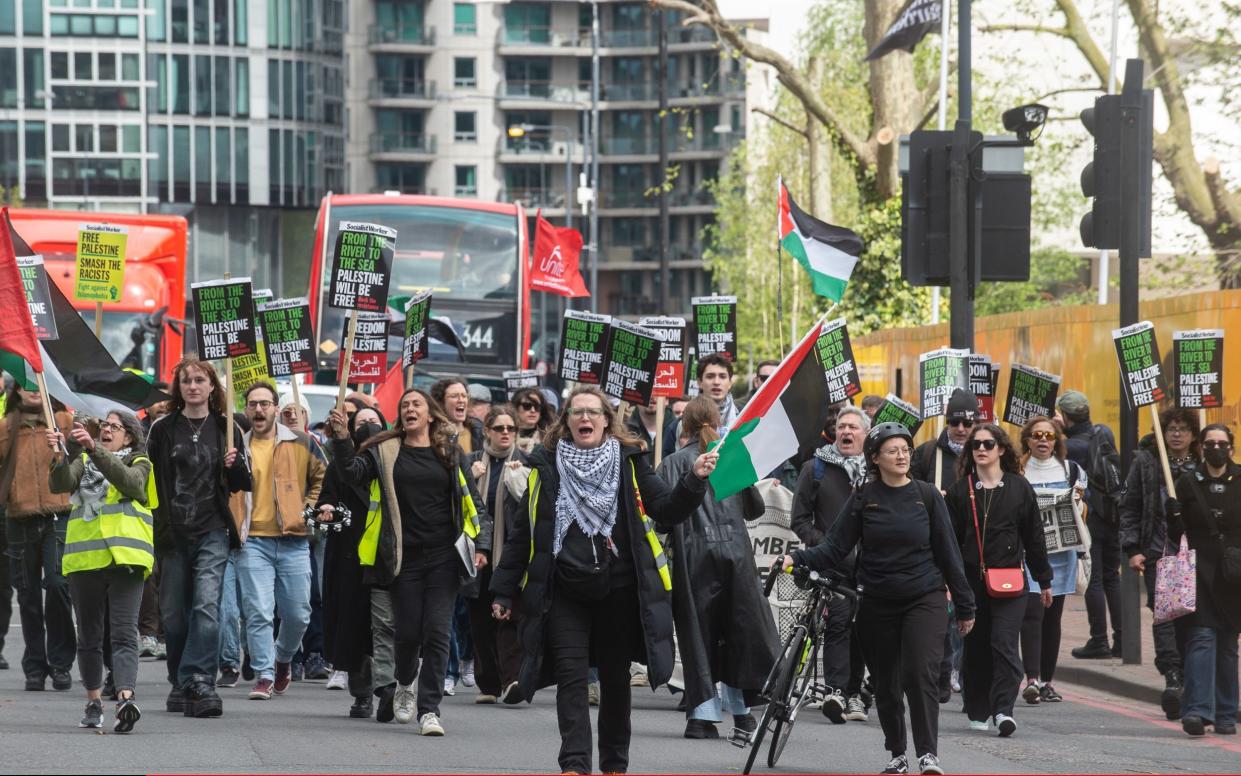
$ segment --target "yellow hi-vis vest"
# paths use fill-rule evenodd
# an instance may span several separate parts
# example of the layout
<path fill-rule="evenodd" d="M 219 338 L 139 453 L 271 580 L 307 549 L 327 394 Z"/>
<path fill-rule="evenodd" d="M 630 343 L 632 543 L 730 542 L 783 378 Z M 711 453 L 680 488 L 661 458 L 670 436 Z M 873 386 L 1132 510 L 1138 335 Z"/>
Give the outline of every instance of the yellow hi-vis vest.
<path fill-rule="evenodd" d="M 371 480 L 368 502 L 368 509 L 364 529 L 358 545 L 359 563 L 363 566 L 373 566 L 376 560 L 382 517 L 382 499 L 378 479 Z M 461 501 L 464 533 L 473 540 L 481 532 L 477 510 L 471 496 L 463 473 L 459 467 L 457 488 Z"/>
<path fill-rule="evenodd" d="M 114 564 L 142 567 L 145 577 L 150 575 L 154 562 L 152 509 L 158 505 L 153 469 L 148 475 L 146 483 L 146 503 L 125 497 L 110 483 L 107 490 L 104 504 L 95 516 L 88 518 L 84 516 L 85 508 L 79 504 L 71 511 L 67 527 L 62 565 L 63 574 L 106 568 Z M 138 457 L 133 460 L 150 463 L 148 458 Z"/>
<path fill-rule="evenodd" d="M 629 461 L 637 508 L 645 536 L 663 586 L 666 591 L 672 591 L 672 581 L 666 554 L 655 532 L 653 523 L 646 513 L 636 478 L 636 470 L 633 463 Z M 534 536 L 540 487 L 540 482 L 537 469 L 532 467 L 528 480 L 528 507 L 530 526 L 530 546 L 526 573 L 522 576 L 521 589 L 525 588 L 528 581 L 528 567 L 534 556 Z"/>

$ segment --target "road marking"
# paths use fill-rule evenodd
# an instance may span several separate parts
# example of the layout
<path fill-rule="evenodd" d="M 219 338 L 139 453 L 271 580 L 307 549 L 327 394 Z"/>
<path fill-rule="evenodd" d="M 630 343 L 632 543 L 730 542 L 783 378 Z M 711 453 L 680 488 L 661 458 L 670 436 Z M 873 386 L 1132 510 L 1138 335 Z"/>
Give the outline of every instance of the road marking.
<path fill-rule="evenodd" d="M 1184 734 L 1181 725 L 1177 722 L 1156 718 L 1148 714 L 1132 710 L 1103 699 L 1091 699 L 1073 692 L 1066 693 L 1061 691 L 1066 700 L 1077 703 L 1099 710 L 1113 713 L 1149 723 L 1151 725 L 1180 733 L 1188 741 L 1200 741 L 1225 750 L 1241 754 L 1241 744 L 1231 742 L 1211 733 L 1199 738 L 1193 738 Z"/>

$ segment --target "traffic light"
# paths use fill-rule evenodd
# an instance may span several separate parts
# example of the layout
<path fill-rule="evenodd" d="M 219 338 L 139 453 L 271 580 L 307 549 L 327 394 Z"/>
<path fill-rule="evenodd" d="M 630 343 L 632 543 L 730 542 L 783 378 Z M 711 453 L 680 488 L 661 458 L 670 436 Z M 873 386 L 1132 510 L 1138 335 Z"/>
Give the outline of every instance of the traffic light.
<path fill-rule="evenodd" d="M 1093 160 L 1081 171 L 1081 186 L 1083 195 L 1093 199 L 1090 212 L 1084 215 L 1079 225 L 1083 246 L 1104 249 L 1119 249 L 1121 236 L 1122 184 L 1122 145 L 1121 98 L 1118 94 L 1097 97 L 1093 107 L 1081 111 L 1081 122 L 1094 138 Z"/>

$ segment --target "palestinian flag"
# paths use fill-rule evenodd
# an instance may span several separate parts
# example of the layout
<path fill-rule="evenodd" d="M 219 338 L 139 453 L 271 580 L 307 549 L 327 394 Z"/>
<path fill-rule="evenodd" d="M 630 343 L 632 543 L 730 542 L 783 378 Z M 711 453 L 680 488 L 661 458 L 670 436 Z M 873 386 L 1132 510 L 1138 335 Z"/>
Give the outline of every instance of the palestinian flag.
<path fill-rule="evenodd" d="M 778 238 L 782 248 L 796 259 L 811 275 L 815 293 L 838 302 L 842 299 L 846 286 L 864 246 L 860 237 L 849 229 L 828 224 L 807 214 L 796 205 L 780 178 L 778 182 Z"/>
<path fill-rule="evenodd" d="M 49 393 L 68 406 L 96 417 L 104 417 L 109 410 L 118 407 L 135 410 L 166 400 L 168 396 L 142 377 L 120 368 L 94 333 L 54 283 L 49 283 L 51 304 L 59 335 L 57 340 L 38 341 L 38 353 Z M 30 359 L 11 352 L 0 352 L 0 367 L 28 390 L 33 389 L 35 368 L 29 363 Z M 32 255 L 30 248 L 6 220 L 7 234 L 16 255 Z M 6 242 L 0 237 L 0 249 L 4 248 Z M 26 310 L 23 298 L 22 309 Z"/>
<path fill-rule="evenodd" d="M 820 322 L 815 324 L 793 351 L 785 358 L 749 401 L 719 447 L 719 460 L 709 479 L 716 499 L 726 498 L 759 481 L 801 450 L 819 445 L 823 413 L 827 403 L 827 386 L 822 368 L 812 353 L 821 328 Z"/>

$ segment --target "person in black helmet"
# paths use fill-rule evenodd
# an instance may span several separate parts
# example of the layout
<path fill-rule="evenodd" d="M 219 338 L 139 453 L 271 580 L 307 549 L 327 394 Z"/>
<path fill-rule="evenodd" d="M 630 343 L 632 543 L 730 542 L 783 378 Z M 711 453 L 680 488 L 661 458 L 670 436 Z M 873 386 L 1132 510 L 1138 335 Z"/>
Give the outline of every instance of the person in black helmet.
<path fill-rule="evenodd" d="M 822 543 L 783 557 L 784 568 L 799 565 L 818 570 L 838 568 L 858 546 L 857 580 L 862 594 L 856 625 L 874 682 L 876 706 L 891 759 L 882 773 L 901 774 L 909 773 L 903 696 L 908 701 L 918 769 L 922 774 L 943 774 L 937 755 L 939 705 L 937 683 L 945 631 L 948 626 L 945 585 L 951 590 L 957 608 L 958 626 L 964 634 L 974 626 L 974 601 L 944 500 L 935 488 L 909 477 L 912 436 L 903 425 L 885 422 L 869 430 L 864 447 L 868 470 L 867 480 L 844 507 Z"/>

